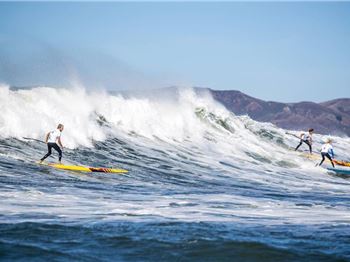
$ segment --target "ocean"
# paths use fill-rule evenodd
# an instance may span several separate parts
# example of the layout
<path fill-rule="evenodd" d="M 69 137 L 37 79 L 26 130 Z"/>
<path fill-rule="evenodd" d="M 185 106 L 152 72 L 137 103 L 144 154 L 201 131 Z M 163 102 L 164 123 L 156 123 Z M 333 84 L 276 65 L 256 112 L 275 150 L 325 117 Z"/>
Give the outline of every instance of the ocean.
<path fill-rule="evenodd" d="M 307 152 L 307 146 L 303 145 L 298 153 L 293 150 L 299 140 L 285 132 L 299 132 L 281 129 L 269 123 L 255 122 L 247 116 L 236 116 L 204 92 L 199 94 L 190 88 L 176 88 L 172 95 L 151 94 L 148 90 L 137 94 L 111 93 L 95 90 L 36 87 L 28 89 L 12 89 L 2 84 L 0 93 L 0 261 L 350 261 L 350 177 L 332 174 L 325 169 L 331 165 L 326 160 L 322 167 L 314 167 L 318 161 L 305 158 L 302 151 Z M 58 123 L 66 125 L 62 135 L 64 163 L 97 167 L 121 168 L 129 170 L 128 174 L 82 173 L 55 169 L 35 163 L 48 151 L 43 141 L 47 132 L 55 129 Z M 332 137 L 336 158 L 349 160 L 350 137 Z M 317 155 L 325 137 L 315 131 L 313 148 Z M 57 161 L 57 154 L 54 150 L 49 162 Z"/>

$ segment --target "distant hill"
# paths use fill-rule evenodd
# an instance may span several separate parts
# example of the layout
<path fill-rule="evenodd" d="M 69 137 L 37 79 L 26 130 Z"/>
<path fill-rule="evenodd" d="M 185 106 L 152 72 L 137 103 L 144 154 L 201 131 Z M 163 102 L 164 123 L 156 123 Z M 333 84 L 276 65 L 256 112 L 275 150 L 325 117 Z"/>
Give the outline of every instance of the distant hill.
<path fill-rule="evenodd" d="M 222 91 L 208 89 L 214 99 L 220 102 L 229 110 L 238 115 L 248 115 L 255 120 L 265 122 L 270 122 L 281 128 L 296 130 L 305 130 L 312 127 L 318 133 L 324 134 L 343 135 L 350 136 L 350 98 L 337 99 L 321 103 L 308 102 L 288 103 L 284 103 L 261 100 L 247 95 L 239 91 L 232 90 Z"/>

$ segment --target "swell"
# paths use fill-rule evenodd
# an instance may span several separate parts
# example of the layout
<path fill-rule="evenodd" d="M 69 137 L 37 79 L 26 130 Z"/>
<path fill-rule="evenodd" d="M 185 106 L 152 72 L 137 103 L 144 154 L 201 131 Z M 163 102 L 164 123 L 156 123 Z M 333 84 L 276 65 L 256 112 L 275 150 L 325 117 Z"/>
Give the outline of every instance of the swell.
<path fill-rule="evenodd" d="M 108 261 L 112 260 L 133 261 L 211 261 L 215 260 L 224 261 L 231 261 L 235 258 L 244 261 L 344 261 L 350 256 L 343 242 L 347 237 L 343 234 L 337 242 L 329 246 L 320 239 L 315 245 L 312 235 L 305 235 L 302 239 L 297 235 L 301 232 L 300 228 L 291 236 L 283 234 L 277 227 L 262 231 L 258 228 L 253 228 L 243 231 L 237 226 L 227 224 L 209 223 L 133 223 L 121 221 L 109 224 L 101 223 L 90 226 L 30 223 L 10 224 L 0 224 L 0 232 L 3 237 L 0 241 L 0 252 L 2 259 L 14 261 L 27 260 L 39 261 L 52 260 L 90 260 Z M 259 238 L 254 234 L 254 230 L 260 234 Z M 274 239 L 270 239 L 272 235 Z"/>

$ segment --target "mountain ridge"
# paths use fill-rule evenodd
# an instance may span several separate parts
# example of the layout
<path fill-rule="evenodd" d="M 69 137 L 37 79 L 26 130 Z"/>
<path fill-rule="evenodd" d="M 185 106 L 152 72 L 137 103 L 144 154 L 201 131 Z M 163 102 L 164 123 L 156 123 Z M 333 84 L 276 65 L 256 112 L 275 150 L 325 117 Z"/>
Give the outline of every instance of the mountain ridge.
<path fill-rule="evenodd" d="M 229 110 L 238 115 L 247 115 L 256 121 L 265 122 L 270 122 L 281 128 L 296 130 L 305 130 L 309 128 L 314 128 L 317 133 L 345 136 L 350 136 L 350 98 L 339 98 L 319 103 L 308 101 L 289 103 L 271 101 L 267 101 L 247 95 L 240 91 L 236 90 L 218 90 L 206 89 L 212 94 L 213 98 L 225 106 Z"/>

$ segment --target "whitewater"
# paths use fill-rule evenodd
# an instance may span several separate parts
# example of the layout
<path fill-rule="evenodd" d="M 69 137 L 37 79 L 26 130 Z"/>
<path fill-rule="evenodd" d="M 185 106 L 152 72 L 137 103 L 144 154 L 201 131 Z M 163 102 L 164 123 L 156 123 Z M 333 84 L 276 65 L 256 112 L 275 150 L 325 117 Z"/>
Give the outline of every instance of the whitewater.
<path fill-rule="evenodd" d="M 330 173 L 324 168 L 331 166 L 326 160 L 323 167 L 315 167 L 316 160 L 309 160 L 293 150 L 299 141 L 285 130 L 268 123 L 255 122 L 247 116 L 236 116 L 216 101 L 205 91 L 198 92 L 190 88 L 175 88 L 169 93 L 145 91 L 136 93 L 92 91 L 81 88 L 36 87 L 27 89 L 14 89 L 0 84 L 0 261 L 72 261 L 231 261 L 237 259 L 244 261 L 350 261 L 350 178 Z M 55 129 L 58 123 L 66 125 L 62 135 L 64 163 L 69 164 L 128 169 L 128 174 L 80 173 L 53 169 L 35 164 L 46 152 L 46 145 L 42 142 L 47 132 Z M 350 137 L 332 137 L 336 156 L 349 161 Z M 313 148 L 317 155 L 325 137 L 315 131 Z M 49 162 L 57 161 L 57 154 L 54 150 Z"/>

